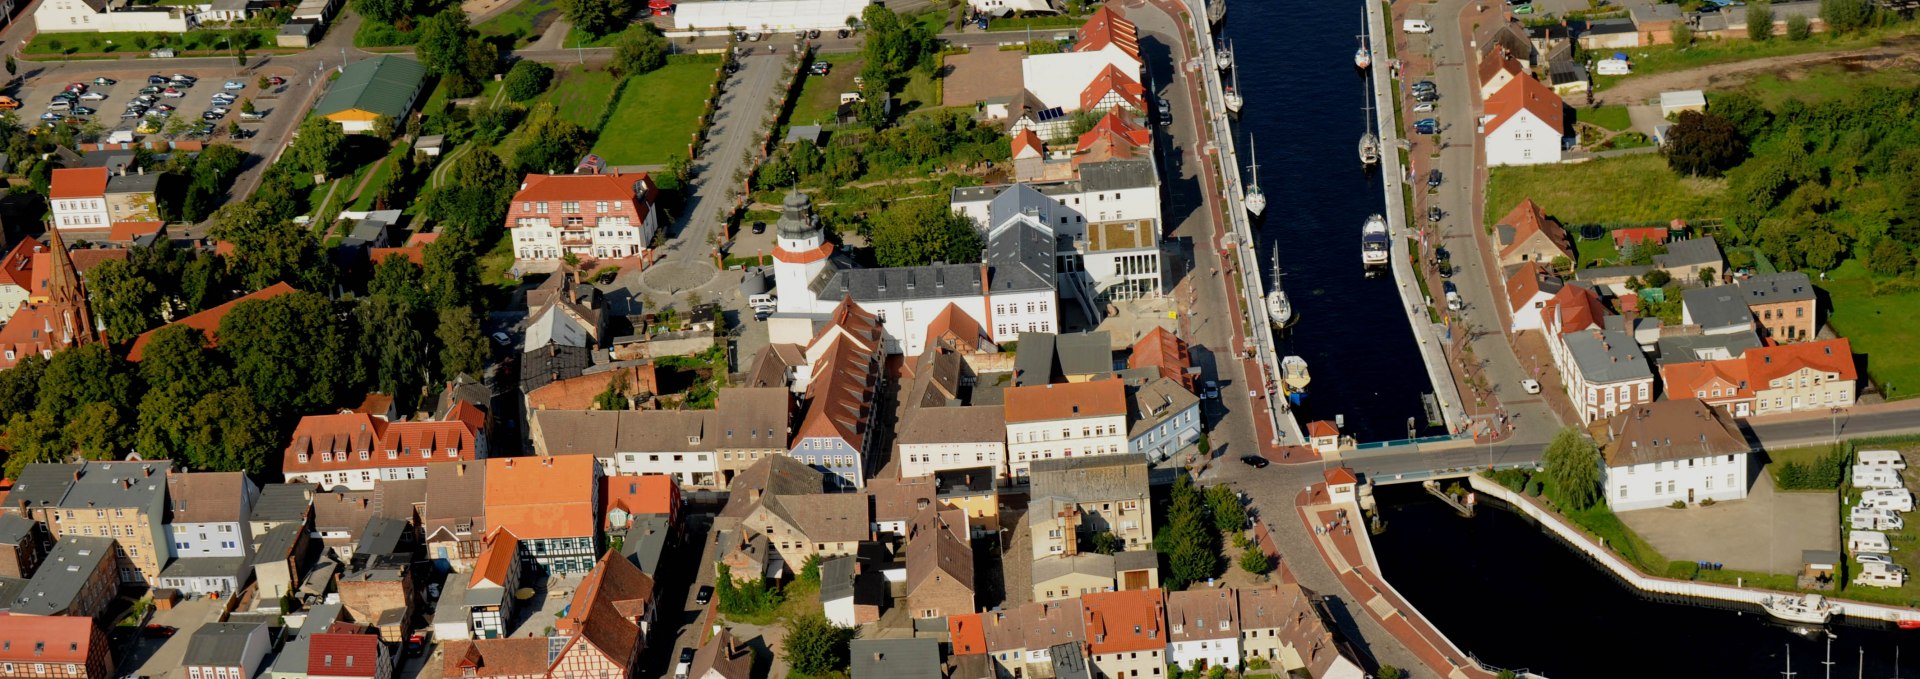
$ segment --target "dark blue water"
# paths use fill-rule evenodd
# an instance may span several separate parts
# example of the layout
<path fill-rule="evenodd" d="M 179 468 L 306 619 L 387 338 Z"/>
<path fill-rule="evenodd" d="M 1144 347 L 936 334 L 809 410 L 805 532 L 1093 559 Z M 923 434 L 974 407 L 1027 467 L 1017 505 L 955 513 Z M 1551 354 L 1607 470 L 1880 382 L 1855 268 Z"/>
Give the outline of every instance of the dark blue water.
<path fill-rule="evenodd" d="M 1284 287 L 1300 320 L 1280 344 L 1282 352 L 1303 356 L 1314 375 L 1302 420 L 1344 418 L 1347 432 L 1366 442 L 1407 437 L 1407 417 L 1426 423 L 1419 395 L 1431 390 L 1391 275 L 1366 279 L 1360 260 L 1360 229 L 1367 215 L 1384 212 L 1380 178 L 1361 167 L 1355 149 L 1364 129 L 1366 83 L 1351 63 L 1363 20 L 1361 3 L 1243 1 L 1233 2 L 1223 33 L 1235 45 L 1239 84 L 1244 99 L 1239 150 L 1245 159 L 1249 132 L 1256 140 L 1260 183 L 1269 200 L 1260 228 L 1262 267 L 1269 266 L 1277 243 Z"/>
<path fill-rule="evenodd" d="M 1474 519 L 1462 518 L 1412 484 L 1383 487 L 1378 495 L 1388 530 L 1372 539 L 1384 577 L 1460 648 L 1495 666 L 1534 671 L 1552 679 L 1613 679 L 1623 677 L 1671 677 L 1780 678 L 1786 667 L 1787 646 L 1791 646 L 1792 667 L 1800 679 L 1868 677 L 1882 679 L 1894 676 L 1897 645 L 1900 676 L 1920 676 L 1920 632 L 1832 625 L 1832 675 L 1821 663 L 1827 652 L 1825 639 L 1800 635 L 1760 614 L 1648 601 L 1515 513 L 1485 506 Z"/>

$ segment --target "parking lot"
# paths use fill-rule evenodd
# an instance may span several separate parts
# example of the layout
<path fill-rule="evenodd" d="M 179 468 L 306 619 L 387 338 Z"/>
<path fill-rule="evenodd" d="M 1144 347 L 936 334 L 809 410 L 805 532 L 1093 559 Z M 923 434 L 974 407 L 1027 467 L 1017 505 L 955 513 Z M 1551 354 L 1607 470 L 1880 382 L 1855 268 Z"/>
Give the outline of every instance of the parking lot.
<path fill-rule="evenodd" d="M 17 114 L 23 125 L 93 120 L 100 128 L 101 142 L 128 132 L 137 141 L 195 138 L 230 143 L 249 151 L 252 147 L 273 148 L 259 131 L 276 115 L 297 117 L 297 111 L 275 111 L 283 105 L 296 106 L 300 98 L 287 96 L 289 88 L 299 85 L 291 68 L 194 68 L 166 69 L 164 64 L 151 64 L 152 70 L 135 71 L 120 69 L 90 70 L 72 65 L 31 73 L 25 84 L 12 95 L 22 103 Z M 79 96 L 74 105 L 94 110 L 90 115 L 61 112 L 59 122 L 46 117 L 56 96 L 72 87 Z M 215 108 L 214 97 L 222 92 L 233 96 L 225 115 L 205 122 L 202 115 Z M 242 120 L 241 102 L 251 100 L 260 118 L 252 120 Z M 148 110 L 136 114 L 127 107 L 141 98 L 145 87 Z M 261 90 L 259 79 L 279 77 L 287 82 Z M 244 139 L 228 135 L 229 122 L 240 122 Z M 204 135 L 191 132 L 202 121 L 213 130 Z M 174 76 L 186 76 L 194 80 L 190 85 Z M 74 85 L 85 84 L 84 94 Z"/>

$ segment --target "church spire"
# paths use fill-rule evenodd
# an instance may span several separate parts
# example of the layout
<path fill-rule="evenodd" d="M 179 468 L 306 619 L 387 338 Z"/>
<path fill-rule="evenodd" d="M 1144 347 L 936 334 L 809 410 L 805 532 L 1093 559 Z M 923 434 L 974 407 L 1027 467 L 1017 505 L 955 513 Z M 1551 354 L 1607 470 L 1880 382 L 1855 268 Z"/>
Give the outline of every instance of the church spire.
<path fill-rule="evenodd" d="M 56 227 L 49 224 L 47 230 L 49 257 L 48 271 L 44 273 L 51 317 L 58 319 L 60 335 L 53 338 L 60 347 L 77 346 L 93 343 L 97 338 L 86 294 L 67 249 Z"/>

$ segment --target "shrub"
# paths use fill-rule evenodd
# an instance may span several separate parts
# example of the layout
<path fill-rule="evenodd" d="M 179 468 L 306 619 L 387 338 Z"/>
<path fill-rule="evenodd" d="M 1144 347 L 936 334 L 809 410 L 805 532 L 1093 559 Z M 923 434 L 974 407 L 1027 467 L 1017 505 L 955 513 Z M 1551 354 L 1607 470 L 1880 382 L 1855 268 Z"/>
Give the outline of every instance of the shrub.
<path fill-rule="evenodd" d="M 1716 504 L 1716 502 L 1713 498 L 1709 498 L 1702 499 L 1699 504 L 1704 507 L 1712 506 Z"/>
<path fill-rule="evenodd" d="M 1537 480 L 1533 480 L 1527 487 L 1527 495 L 1531 497 L 1539 497 L 1543 491 L 1543 485 L 1541 481 Z"/>
<path fill-rule="evenodd" d="M 553 71 L 550 67 L 535 61 L 524 59 L 515 63 L 504 78 L 503 87 L 505 94 L 514 101 L 524 103 L 530 101 L 545 91 L 551 82 Z"/>
<path fill-rule="evenodd" d="M 1810 37 L 1811 33 L 1810 21 L 1804 16 L 1796 14 L 1787 19 L 1787 37 L 1794 41 L 1803 41 Z"/>
<path fill-rule="evenodd" d="M 1238 561 L 1241 568 L 1249 573 L 1256 575 L 1263 575 L 1271 569 L 1271 561 L 1264 551 L 1259 549 L 1249 549 L 1242 554 Z"/>
<path fill-rule="evenodd" d="M 1669 506 L 1669 508 L 1678 509 L 1684 509 L 1686 506 L 1686 502 L 1679 500 L 1674 500 Z"/>

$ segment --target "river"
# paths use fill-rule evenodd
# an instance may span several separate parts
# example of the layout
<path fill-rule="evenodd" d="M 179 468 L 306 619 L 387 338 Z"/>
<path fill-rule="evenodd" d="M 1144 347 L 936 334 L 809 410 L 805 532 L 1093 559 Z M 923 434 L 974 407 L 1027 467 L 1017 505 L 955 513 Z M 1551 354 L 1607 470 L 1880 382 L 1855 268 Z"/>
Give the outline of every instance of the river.
<path fill-rule="evenodd" d="M 1360 260 L 1360 229 L 1367 216 L 1384 211 L 1379 174 L 1362 170 L 1355 148 L 1363 131 L 1366 84 L 1353 67 L 1352 60 L 1364 19 L 1359 3 L 1233 2 L 1222 34 L 1234 44 L 1239 86 L 1245 102 L 1240 122 L 1239 149 L 1244 159 L 1257 150 L 1260 184 L 1268 198 L 1268 209 L 1259 224 L 1262 268 L 1270 267 L 1277 244 L 1283 285 L 1300 320 L 1280 343 L 1282 353 L 1303 356 L 1314 376 L 1301 420 L 1344 418 L 1345 430 L 1363 442 L 1406 438 L 1408 417 L 1426 422 L 1419 395 L 1432 391 L 1391 277 L 1365 278 Z M 1249 133 L 1258 147 L 1249 148 Z"/>
<path fill-rule="evenodd" d="M 1673 677 L 1780 678 L 1790 645 L 1794 672 L 1804 679 L 1863 676 L 1878 679 L 1893 677 L 1897 646 L 1901 676 L 1920 676 L 1920 632 L 1832 625 L 1832 673 L 1822 666 L 1827 644 L 1816 633 L 1804 637 L 1758 613 L 1649 601 L 1519 515 L 1500 507 L 1483 506 L 1475 519 L 1462 518 L 1414 484 L 1382 487 L 1378 493 L 1387 530 L 1372 539 L 1383 576 L 1460 648 L 1495 666 L 1532 670 L 1554 679 Z"/>

